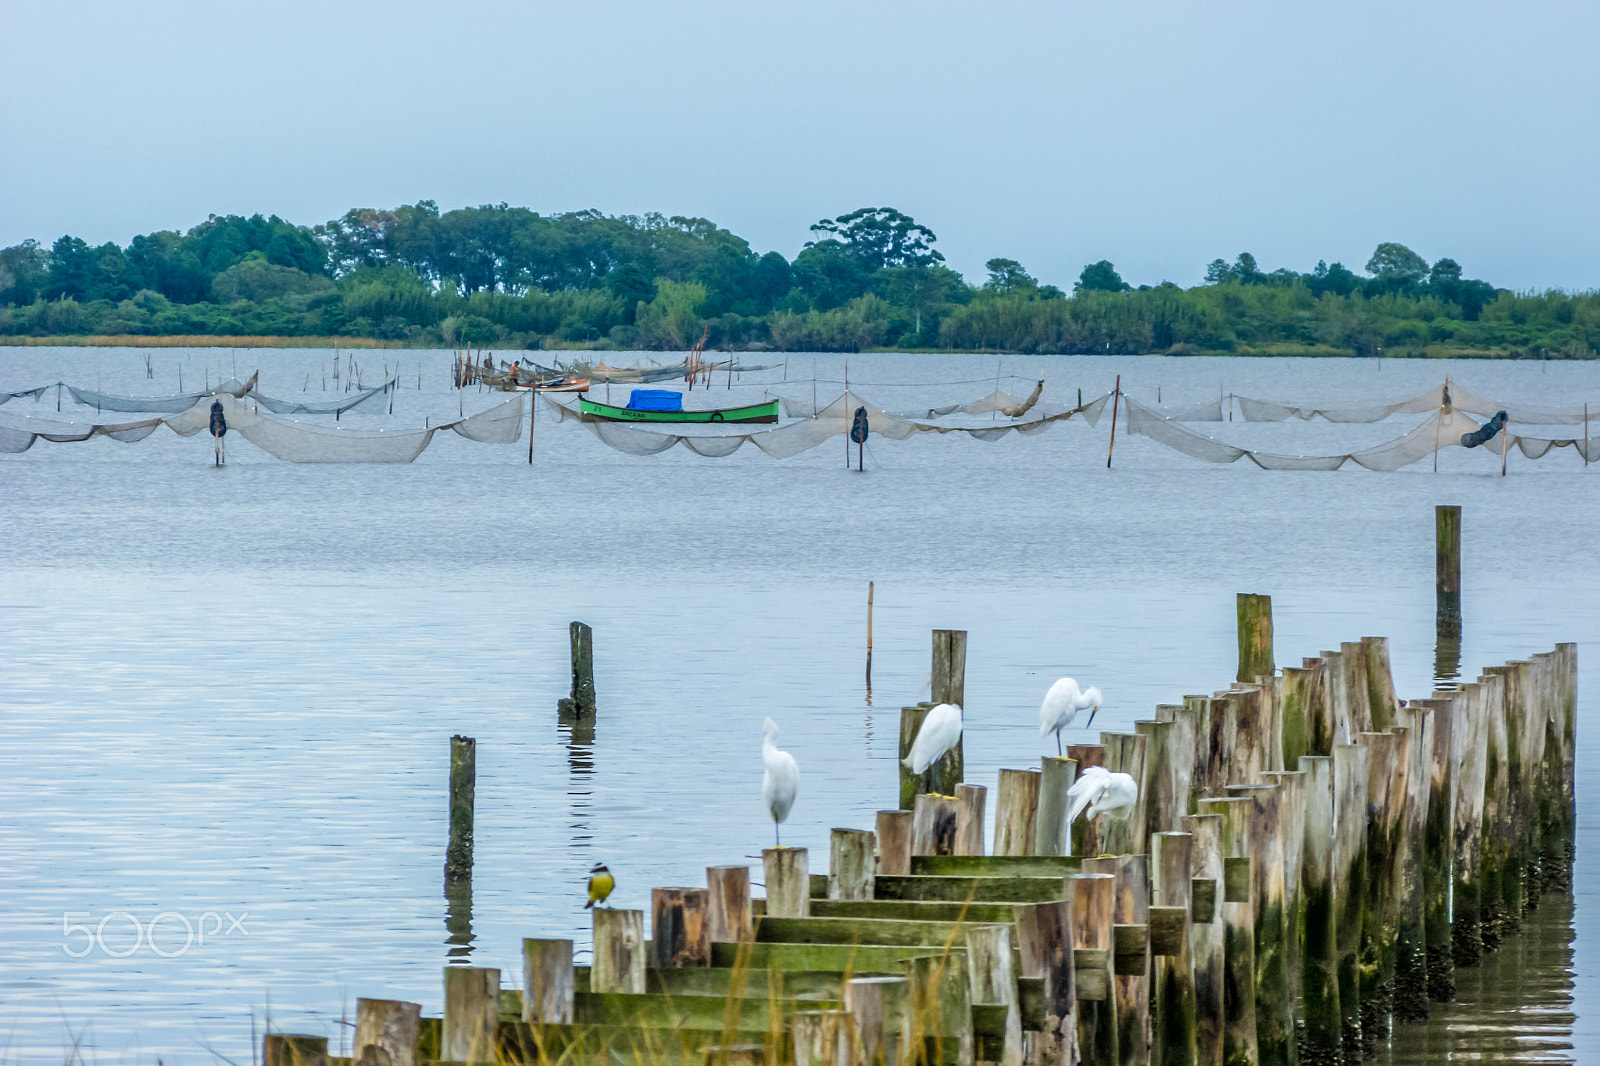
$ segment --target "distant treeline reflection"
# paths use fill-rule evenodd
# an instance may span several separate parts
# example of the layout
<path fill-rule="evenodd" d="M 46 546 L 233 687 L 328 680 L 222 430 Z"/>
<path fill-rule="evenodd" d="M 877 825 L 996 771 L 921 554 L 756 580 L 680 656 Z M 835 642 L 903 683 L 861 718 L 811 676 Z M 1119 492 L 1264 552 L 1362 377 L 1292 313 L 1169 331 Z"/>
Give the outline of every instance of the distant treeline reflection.
<path fill-rule="evenodd" d="M 776 251 L 758 255 L 745 240 L 705 219 L 578 212 L 549 216 L 502 204 L 441 212 L 431 200 L 388 210 L 355 209 L 326 224 L 305 228 L 274 217 L 214 216 L 186 232 L 162 231 L 135 237 L 126 248 L 63 236 L 48 248 L 31 240 L 0 251 L 0 336 L 180 335 L 372 338 L 424 346 L 575 347 L 684 350 L 708 328 L 710 346 L 846 352 L 885 347 L 1063 353 L 1482 355 L 1521 358 L 1593 358 L 1600 347 L 1600 292 L 1519 294 L 1467 277 L 1452 258 L 1429 262 L 1401 244 L 1380 244 L 1360 275 L 1337 262 L 1303 273 L 1284 268 L 1264 272 L 1249 253 L 1211 262 L 1201 286 L 1128 286 L 1108 260 L 1086 266 L 1070 290 L 1038 281 L 1015 259 L 991 258 L 985 283 L 974 286 L 945 265 L 931 230 L 892 208 L 866 208 L 812 225 L 814 237 L 792 262 Z"/>

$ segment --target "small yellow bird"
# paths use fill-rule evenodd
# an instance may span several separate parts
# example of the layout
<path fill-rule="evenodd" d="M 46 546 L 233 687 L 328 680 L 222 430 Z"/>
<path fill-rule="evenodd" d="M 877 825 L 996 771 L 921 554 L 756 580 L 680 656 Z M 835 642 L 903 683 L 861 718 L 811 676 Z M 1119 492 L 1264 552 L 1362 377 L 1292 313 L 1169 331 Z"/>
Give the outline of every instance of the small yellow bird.
<path fill-rule="evenodd" d="M 588 901 L 585 905 L 586 910 L 606 900 L 614 889 L 615 883 L 613 876 L 603 863 L 596 863 L 591 870 L 588 885 Z"/>

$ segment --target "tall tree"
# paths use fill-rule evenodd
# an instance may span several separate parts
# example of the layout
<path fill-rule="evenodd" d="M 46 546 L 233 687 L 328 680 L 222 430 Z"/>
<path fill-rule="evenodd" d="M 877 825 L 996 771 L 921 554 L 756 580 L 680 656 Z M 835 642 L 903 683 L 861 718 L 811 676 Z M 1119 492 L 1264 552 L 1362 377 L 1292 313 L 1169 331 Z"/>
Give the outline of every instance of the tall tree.
<path fill-rule="evenodd" d="M 943 255 L 933 248 L 937 238 L 931 230 L 919 224 L 911 217 L 891 208 L 862 208 L 831 220 L 825 218 L 809 228 L 813 231 L 838 242 L 860 259 L 868 271 L 890 266 L 926 267 L 944 261 Z M 807 243 L 809 249 L 821 241 Z"/>
<path fill-rule="evenodd" d="M 1078 281 L 1075 285 L 1075 291 L 1127 292 L 1132 287 L 1122 279 L 1110 261 L 1102 260 L 1085 267 L 1081 273 Z"/>

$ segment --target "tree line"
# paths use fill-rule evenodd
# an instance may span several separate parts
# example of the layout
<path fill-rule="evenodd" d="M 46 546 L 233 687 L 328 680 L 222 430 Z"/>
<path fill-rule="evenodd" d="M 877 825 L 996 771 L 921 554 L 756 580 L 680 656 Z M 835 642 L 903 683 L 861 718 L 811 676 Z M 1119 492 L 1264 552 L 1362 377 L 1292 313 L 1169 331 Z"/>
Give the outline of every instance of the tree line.
<path fill-rule="evenodd" d="M 69 234 L 46 247 L 32 240 L 0 250 L 0 336 L 213 335 L 365 337 L 423 346 L 576 347 L 683 350 L 706 334 L 715 348 L 848 351 L 883 347 L 1059 353 L 1475 354 L 1591 358 L 1600 347 L 1600 292 L 1515 293 L 1466 276 L 1455 259 L 1430 262 L 1402 244 L 1380 243 L 1360 274 L 1335 261 L 1307 271 L 1263 270 L 1249 252 L 1210 262 L 1201 286 L 1129 285 L 1106 259 L 1086 266 L 1069 290 L 1039 280 L 1013 258 L 989 259 L 986 280 L 974 285 L 946 265 L 932 230 L 893 208 L 864 208 L 813 224 L 812 238 L 791 261 L 773 250 L 759 255 L 745 240 L 705 219 L 655 214 L 611 216 L 593 210 L 551 215 L 502 204 L 443 211 L 426 200 L 388 210 L 360 209 L 308 228 L 271 216 L 213 216 L 185 232 L 163 231 L 94 246 Z"/>

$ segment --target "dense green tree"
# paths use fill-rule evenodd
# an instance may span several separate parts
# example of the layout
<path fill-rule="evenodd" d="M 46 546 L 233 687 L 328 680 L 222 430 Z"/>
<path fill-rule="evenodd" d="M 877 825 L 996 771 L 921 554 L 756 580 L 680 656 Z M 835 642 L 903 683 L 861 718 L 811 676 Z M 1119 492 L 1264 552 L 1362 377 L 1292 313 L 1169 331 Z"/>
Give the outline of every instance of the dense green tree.
<path fill-rule="evenodd" d="M 1397 243 L 1387 242 L 1379 244 L 1364 269 L 1373 276 L 1374 292 L 1410 292 L 1429 272 L 1428 263 L 1419 255 L 1410 249 Z"/>
<path fill-rule="evenodd" d="M 988 281 L 984 287 L 1001 295 L 1037 292 L 1039 286 L 1038 281 L 1024 269 L 1018 261 L 1004 258 L 995 258 L 987 261 Z"/>
<path fill-rule="evenodd" d="M 1075 291 L 1125 292 L 1131 288 L 1116 271 L 1112 263 L 1107 260 L 1102 260 L 1085 267 L 1081 273 L 1078 281 L 1075 285 Z"/>
<path fill-rule="evenodd" d="M 0 250 L 0 305 L 31 303 L 48 286 L 49 254 L 35 240 L 29 239 L 17 245 Z"/>
<path fill-rule="evenodd" d="M 831 220 L 824 219 L 810 227 L 813 232 L 827 236 L 805 246 L 810 249 L 816 243 L 837 242 L 858 258 L 868 271 L 895 266 L 926 267 L 943 262 L 944 258 L 933 246 L 937 238 L 931 230 L 894 208 L 862 208 Z"/>

